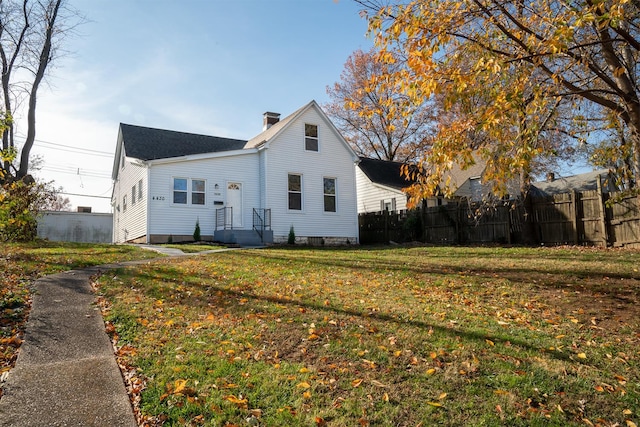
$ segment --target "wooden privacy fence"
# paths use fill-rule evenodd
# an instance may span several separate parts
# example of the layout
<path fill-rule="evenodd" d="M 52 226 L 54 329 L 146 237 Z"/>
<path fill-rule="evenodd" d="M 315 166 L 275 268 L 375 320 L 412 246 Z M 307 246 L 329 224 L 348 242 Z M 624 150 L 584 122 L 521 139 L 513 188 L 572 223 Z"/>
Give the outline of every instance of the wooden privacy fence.
<path fill-rule="evenodd" d="M 391 241 L 402 242 L 417 240 L 427 243 L 442 244 L 531 244 L 560 245 L 565 244 L 607 246 L 640 246 L 640 196 L 622 197 L 617 193 L 603 193 L 599 190 L 591 191 L 564 193 L 551 196 L 535 197 L 508 205 L 492 207 L 461 201 L 445 205 L 395 213 L 385 212 L 359 215 L 360 242 L 364 244 L 387 243 Z M 614 203 L 606 202 L 620 199 Z"/>

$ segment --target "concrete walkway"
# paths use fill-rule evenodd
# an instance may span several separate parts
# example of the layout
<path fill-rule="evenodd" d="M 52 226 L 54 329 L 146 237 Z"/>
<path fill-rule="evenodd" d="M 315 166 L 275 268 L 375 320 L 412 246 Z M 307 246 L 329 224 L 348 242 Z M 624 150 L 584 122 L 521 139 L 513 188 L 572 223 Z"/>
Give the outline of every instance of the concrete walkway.
<path fill-rule="evenodd" d="M 124 426 L 133 427 L 137 425 L 118 365 L 115 360 L 113 347 L 107 334 L 99 308 L 94 305 L 95 297 L 90 286 L 90 277 L 102 270 L 98 267 L 56 274 L 36 280 L 31 312 L 28 320 L 23 344 L 20 350 L 15 368 L 10 371 L 7 381 L 2 385 L 4 393 L 0 401 L 0 426 Z"/>
<path fill-rule="evenodd" d="M 76 270 L 44 277 L 36 281 L 31 310 L 27 323 L 24 339 L 14 368 L 10 371 L 6 382 L 2 383 L 3 394 L 0 400 L 0 426 L 32 427 L 69 426 L 80 426 L 133 427 L 137 425 L 120 370 L 116 362 L 111 342 L 105 331 L 105 325 L 99 308 L 94 304 L 95 296 L 90 285 L 91 276 L 118 267 L 147 263 L 152 260 L 142 260 Z M 159 246 L 145 245 L 144 248 L 171 256 L 185 256 L 198 254 L 185 254 L 179 250 Z M 224 248 L 200 253 L 208 253 L 236 250 Z"/>

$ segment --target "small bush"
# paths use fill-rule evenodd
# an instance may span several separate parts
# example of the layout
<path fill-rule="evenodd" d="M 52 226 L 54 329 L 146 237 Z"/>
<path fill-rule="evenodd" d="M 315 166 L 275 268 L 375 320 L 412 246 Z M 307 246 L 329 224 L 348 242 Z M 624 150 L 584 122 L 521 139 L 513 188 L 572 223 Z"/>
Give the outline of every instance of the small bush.
<path fill-rule="evenodd" d="M 288 236 L 288 244 L 293 245 L 295 244 L 296 237 L 293 225 L 290 228 Z"/>
<path fill-rule="evenodd" d="M 10 182 L 5 184 L 0 187 L 0 241 L 5 241 L 22 242 L 34 240 L 37 235 L 37 216 L 41 207 L 51 195 L 46 190 L 45 186 L 41 184 L 36 184 L 33 180 L 25 179 L 23 180 Z"/>
<path fill-rule="evenodd" d="M 201 232 L 199 223 L 199 219 L 198 218 L 195 225 L 195 229 L 193 234 L 193 238 L 195 242 L 197 242 L 201 241 Z"/>

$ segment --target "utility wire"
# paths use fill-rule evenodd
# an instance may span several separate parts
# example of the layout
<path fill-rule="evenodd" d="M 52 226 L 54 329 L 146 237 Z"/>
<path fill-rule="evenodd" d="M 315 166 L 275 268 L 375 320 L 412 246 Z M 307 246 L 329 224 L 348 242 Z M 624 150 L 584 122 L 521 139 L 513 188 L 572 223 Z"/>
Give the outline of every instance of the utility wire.
<path fill-rule="evenodd" d="M 96 198 L 107 199 L 111 199 L 111 197 L 109 196 L 102 196 L 94 195 L 82 194 L 63 192 L 56 192 L 56 194 L 59 194 L 71 196 L 76 196 L 87 197 Z"/>

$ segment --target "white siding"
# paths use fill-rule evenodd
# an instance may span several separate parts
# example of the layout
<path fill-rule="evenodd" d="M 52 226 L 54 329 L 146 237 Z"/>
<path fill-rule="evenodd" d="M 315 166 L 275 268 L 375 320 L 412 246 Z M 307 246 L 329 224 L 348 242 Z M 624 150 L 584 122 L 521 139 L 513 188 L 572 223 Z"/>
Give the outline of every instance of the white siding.
<path fill-rule="evenodd" d="M 390 188 L 377 185 L 371 182 L 367 176 L 363 173 L 361 169 L 357 167 L 356 170 L 357 194 L 357 205 L 358 213 L 376 212 L 381 211 L 381 202 L 388 202 L 395 199 L 395 210 L 404 210 L 408 207 L 406 205 L 407 199 L 406 194 L 399 190 L 395 190 Z"/>
<path fill-rule="evenodd" d="M 358 230 L 356 200 L 355 169 L 352 153 L 332 130 L 331 126 L 315 108 L 310 108 L 295 121 L 289 124 L 276 138 L 269 141 L 266 156 L 266 198 L 265 207 L 272 210 L 272 228 L 275 242 L 286 241 L 292 225 L 297 237 L 330 237 L 348 239 L 353 243 L 357 242 Z M 302 174 L 302 211 L 288 211 L 288 173 Z M 324 212 L 323 177 L 336 178 L 336 192 L 337 212 Z M 319 151 L 315 152 L 305 150 L 305 123 L 318 125 Z"/>
<path fill-rule="evenodd" d="M 112 202 L 114 207 L 113 226 L 113 242 L 120 243 L 136 239 L 146 235 L 147 211 L 146 207 L 148 194 L 147 171 L 146 167 L 137 163 L 133 163 L 130 159 L 125 161 L 125 166 L 119 170 L 118 176 L 114 183 Z M 138 199 L 137 187 L 140 180 L 143 182 L 143 196 L 142 201 Z M 135 203 L 132 203 L 132 187 L 136 185 L 136 192 Z M 123 207 L 123 199 L 126 194 L 127 201 L 127 207 L 126 212 Z"/>
<path fill-rule="evenodd" d="M 196 220 L 200 223 L 201 235 L 213 236 L 215 229 L 215 210 L 225 205 L 215 205 L 216 200 L 226 203 L 226 187 L 228 182 L 242 182 L 243 198 L 243 229 L 252 229 L 252 209 L 259 207 L 260 200 L 259 189 L 259 175 L 258 154 L 247 154 L 152 165 L 150 176 L 149 235 L 182 235 L 191 236 L 195 229 Z M 205 205 L 173 204 L 173 177 L 205 180 Z"/>

